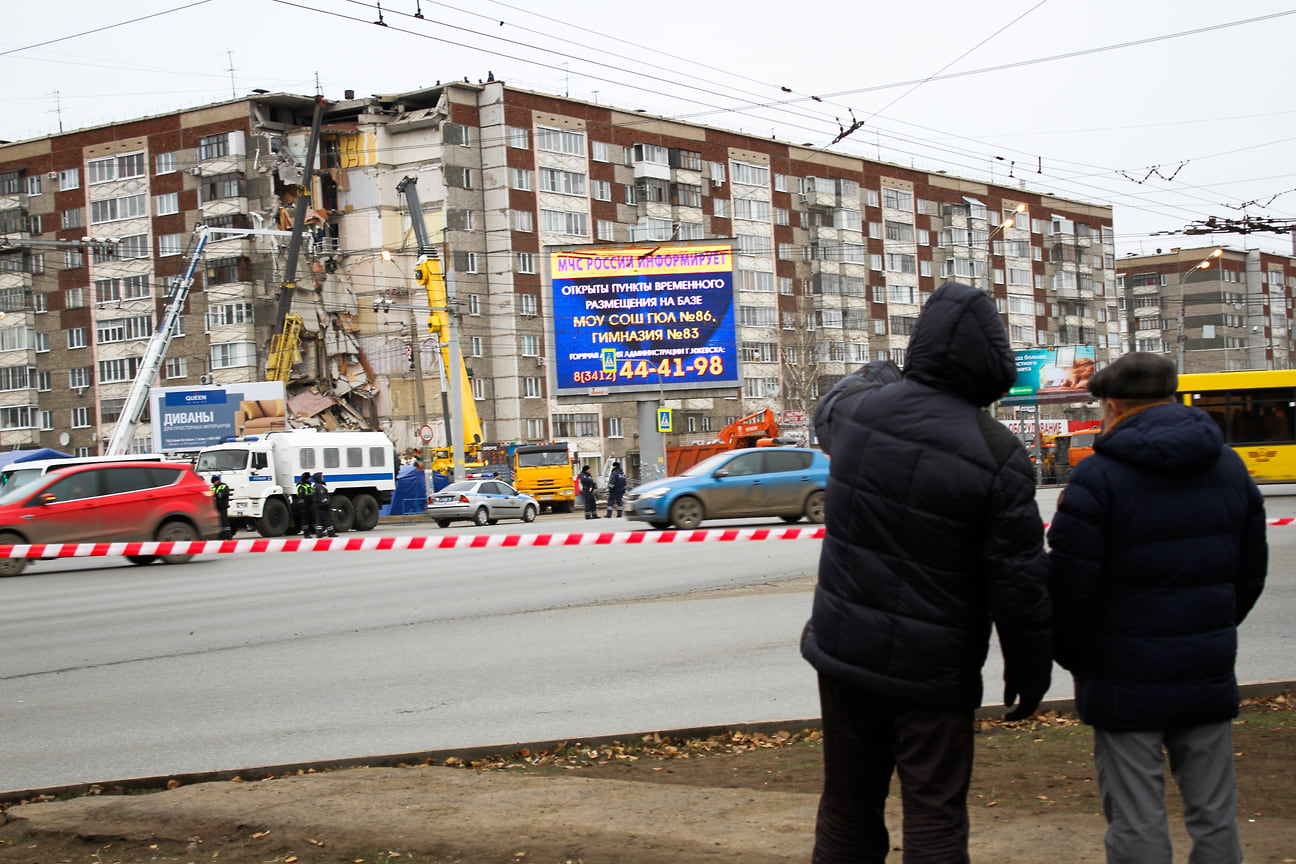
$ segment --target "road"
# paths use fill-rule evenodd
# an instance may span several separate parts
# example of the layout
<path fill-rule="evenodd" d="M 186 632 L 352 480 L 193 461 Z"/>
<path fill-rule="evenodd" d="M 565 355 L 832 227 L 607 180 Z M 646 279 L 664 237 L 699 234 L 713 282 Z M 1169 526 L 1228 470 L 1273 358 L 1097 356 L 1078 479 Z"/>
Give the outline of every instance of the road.
<path fill-rule="evenodd" d="M 666 545 L 209 556 L 183 566 L 134 567 L 118 559 L 39 562 L 20 578 L 0 580 L 0 726 L 5 735 L 0 791 L 168 774 L 743 722 L 812 718 L 819 712 L 813 674 L 797 653 L 797 639 L 810 608 L 817 540 Z M 1274 528 L 1270 588 L 1244 629 L 1239 671 L 1242 680 L 1296 680 L 1296 642 L 1290 623 L 1296 604 L 1296 528 Z M 451 528 L 452 533 L 578 532 L 591 527 L 579 517 L 547 516 L 531 526 L 508 522 L 489 529 Z M 1269 499 L 1272 516 L 1296 516 L 1296 491 Z M 1002 665 L 993 650 L 986 672 L 988 703 L 996 699 Z M 421 522 L 380 527 L 382 534 L 447 533 Z M 1070 697 L 1070 680 L 1058 671 L 1048 698 Z M 1057 493 L 1041 492 L 1041 510 L 1051 516 Z M 626 528 L 618 519 L 597 528 Z"/>

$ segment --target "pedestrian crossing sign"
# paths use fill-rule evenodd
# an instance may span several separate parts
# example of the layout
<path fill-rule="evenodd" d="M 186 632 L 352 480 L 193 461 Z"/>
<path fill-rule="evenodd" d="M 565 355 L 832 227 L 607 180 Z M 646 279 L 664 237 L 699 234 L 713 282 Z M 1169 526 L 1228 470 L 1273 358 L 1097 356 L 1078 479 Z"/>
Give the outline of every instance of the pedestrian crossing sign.
<path fill-rule="evenodd" d="M 658 431 L 664 433 L 668 433 L 672 431 L 672 409 L 666 408 L 664 409 L 658 409 L 657 413 L 658 421 Z"/>

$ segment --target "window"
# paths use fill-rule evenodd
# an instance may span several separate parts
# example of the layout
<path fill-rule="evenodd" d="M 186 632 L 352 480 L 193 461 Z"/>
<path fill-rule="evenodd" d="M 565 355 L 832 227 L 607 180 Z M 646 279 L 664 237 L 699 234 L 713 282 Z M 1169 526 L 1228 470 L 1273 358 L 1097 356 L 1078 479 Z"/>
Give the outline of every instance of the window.
<path fill-rule="evenodd" d="M 85 428 L 90 426 L 89 406 L 79 406 L 71 409 L 71 422 L 70 424 L 72 428 Z"/>
<path fill-rule="evenodd" d="M 770 327 L 776 326 L 776 311 L 773 307 L 741 305 L 738 308 L 738 323 L 743 326 Z"/>
<path fill-rule="evenodd" d="M 912 225 L 888 220 L 885 224 L 885 236 L 887 240 L 910 243 L 914 242 L 914 233 Z"/>
<path fill-rule="evenodd" d="M 510 183 L 512 188 L 523 191 L 528 191 L 532 190 L 532 171 L 520 168 L 510 168 Z"/>
<path fill-rule="evenodd" d="M 36 341 L 35 348 L 36 353 L 48 353 L 50 350 L 50 341 L 48 332 L 39 332 L 35 334 Z"/>
<path fill-rule="evenodd" d="M 520 350 L 521 356 L 537 357 L 540 353 L 539 336 L 531 334 L 522 334 L 519 338 Z"/>
<path fill-rule="evenodd" d="M 526 419 L 526 435 L 529 440 L 539 440 L 547 437 L 545 423 L 544 419 Z"/>
<path fill-rule="evenodd" d="M 149 338 L 153 332 L 153 318 L 150 314 L 114 319 L 101 320 L 96 327 L 97 341 L 102 344 L 143 339 Z"/>
<path fill-rule="evenodd" d="M 778 377 L 744 377 L 744 396 L 750 398 L 767 398 L 778 397 L 780 390 Z"/>
<path fill-rule="evenodd" d="M 208 286 L 242 281 L 242 258 L 224 258 L 209 261 L 206 270 L 206 278 Z"/>
<path fill-rule="evenodd" d="M 534 216 L 532 212 L 519 210 L 512 210 L 513 222 L 513 229 L 522 232 L 530 232 L 534 231 Z"/>
<path fill-rule="evenodd" d="M 519 127 L 507 126 L 507 134 L 508 146 L 517 149 L 529 149 L 528 134 L 528 129 Z"/>
<path fill-rule="evenodd" d="M 592 180 L 592 197 L 596 200 L 612 202 L 612 185 L 610 181 L 600 180 Z"/>
<path fill-rule="evenodd" d="M 116 383 L 132 381 L 137 374 L 140 361 L 140 357 L 127 357 L 100 361 L 98 365 L 98 374 L 100 383 Z"/>
<path fill-rule="evenodd" d="M 10 391 L 30 389 L 36 385 L 37 371 L 35 367 L 15 366 L 13 367 L 0 367 L 0 391 Z"/>
<path fill-rule="evenodd" d="M 744 341 L 741 345 L 741 354 L 744 362 L 778 362 L 778 344 L 774 342 L 766 342 Z"/>
<path fill-rule="evenodd" d="M 634 144 L 631 150 L 631 158 L 634 163 L 646 162 L 664 165 L 669 165 L 669 149 L 658 145 L 640 143 Z"/>
<path fill-rule="evenodd" d="M 251 366 L 256 365 L 256 357 L 255 344 L 251 342 L 231 342 L 231 343 L 211 344 L 211 369 L 220 369 Z"/>
<path fill-rule="evenodd" d="M 167 379 L 174 379 L 187 377 L 187 358 L 181 357 L 167 359 L 164 368 L 164 377 Z"/>
<path fill-rule="evenodd" d="M 598 141 L 590 141 L 591 155 L 591 160 L 606 163 L 611 161 L 609 150 L 609 146 L 606 142 Z"/>
<path fill-rule="evenodd" d="M 158 235 L 158 253 L 159 257 L 165 257 L 183 254 L 184 234 L 178 233 L 173 234 Z"/>
<path fill-rule="evenodd" d="M 178 193 L 169 193 L 161 195 L 154 196 L 154 215 L 159 216 L 175 214 L 179 212 Z"/>
<path fill-rule="evenodd" d="M 209 329 L 216 326 L 253 323 L 252 303 L 244 301 L 217 305 L 210 307 L 206 317 L 206 328 Z"/>
<path fill-rule="evenodd" d="M 177 172 L 177 153 L 173 151 L 171 152 L 155 154 L 155 174 L 165 174 Z"/>
<path fill-rule="evenodd" d="M 35 345 L 35 330 L 19 327 L 0 328 L 0 351 L 27 350 Z"/>
<path fill-rule="evenodd" d="M 524 377 L 524 398 L 541 398 L 542 394 L 541 379 L 538 377 Z"/>
<path fill-rule="evenodd" d="M 462 265 L 460 269 L 463 273 L 475 274 L 479 272 L 478 267 L 478 253 L 474 251 L 456 253 L 460 258 L 458 263 Z"/>
<path fill-rule="evenodd" d="M 618 224 L 613 220 L 598 220 L 597 225 L 597 235 L 596 239 L 603 240 L 611 240 L 615 239 L 616 225 Z"/>
<path fill-rule="evenodd" d="M 736 287 L 740 290 L 773 293 L 775 289 L 775 275 L 767 271 L 739 270 L 735 272 Z"/>
<path fill-rule="evenodd" d="M 469 340 L 469 356 L 476 357 L 483 357 L 483 339 L 479 336 L 472 336 Z"/>
<path fill-rule="evenodd" d="M 768 185 L 769 170 L 765 167 L 742 162 L 734 161 L 732 165 L 732 181 L 737 184 L 763 187 Z"/>
<path fill-rule="evenodd" d="M 884 186 L 882 190 L 882 206 L 886 208 L 909 211 L 913 211 L 913 195 L 911 191 Z"/>
<path fill-rule="evenodd" d="M 43 431 L 49 431 L 54 429 L 54 415 L 52 411 L 45 410 L 41 410 L 39 417 L 39 428 Z"/>
<path fill-rule="evenodd" d="M 87 162 L 87 185 L 94 185 L 118 180 L 145 176 L 145 165 L 143 152 L 107 157 Z"/>
<path fill-rule="evenodd" d="M 150 252 L 147 233 L 122 237 L 117 247 L 117 257 L 122 260 L 149 258 Z"/>
<path fill-rule="evenodd" d="M 205 160 L 229 155 L 229 136 L 225 133 L 200 137 L 198 152 L 198 159 Z"/>
<path fill-rule="evenodd" d="M 43 392 L 50 392 L 52 388 L 51 380 L 52 381 L 51 372 L 44 370 L 37 370 L 36 385 L 38 391 Z"/>
<path fill-rule="evenodd" d="M 793 287 L 794 279 L 791 277 L 778 277 L 778 293 L 781 295 L 789 296 L 793 294 Z"/>
<path fill-rule="evenodd" d="M 60 212 L 61 226 L 62 229 L 70 229 L 80 227 L 84 225 L 84 212 L 81 208 L 67 209 Z"/>
<path fill-rule="evenodd" d="M 536 130 L 536 149 L 546 151 L 585 156 L 585 137 L 584 133 L 549 127 L 539 126 Z"/>
<path fill-rule="evenodd" d="M 672 183 L 669 188 L 670 196 L 670 201 L 673 205 L 683 207 L 702 208 L 702 187 L 697 185 L 678 183 Z M 760 202 L 765 204 L 768 211 L 768 202 Z"/>
<path fill-rule="evenodd" d="M 467 299 L 468 314 L 474 316 L 478 316 L 481 314 L 480 303 L 480 299 L 479 295 L 473 294 L 466 295 Z"/>
<path fill-rule="evenodd" d="M 768 255 L 772 251 L 768 237 L 762 235 L 742 234 L 737 234 L 735 238 L 735 252 L 739 254 L 754 255 Z"/>
<path fill-rule="evenodd" d="M 598 437 L 598 415 L 594 413 L 562 414 L 554 414 L 552 418 L 554 437 Z"/>
<path fill-rule="evenodd" d="M 907 273 L 917 273 L 916 257 L 908 254 L 886 253 L 886 269 L 889 271 Z"/>
<path fill-rule="evenodd" d="M 242 176 L 237 172 L 229 172 L 204 178 L 202 184 L 199 188 L 199 203 L 205 203 L 209 201 L 243 197 L 243 185 Z"/>
<path fill-rule="evenodd" d="M 582 173 L 571 172 L 547 168 L 539 168 L 540 187 L 543 191 L 563 194 L 584 196 L 586 192 L 586 175 Z"/>
<path fill-rule="evenodd" d="M 481 378 L 471 378 L 471 387 L 473 398 L 480 401 L 486 399 L 485 388 L 485 380 Z"/>
<path fill-rule="evenodd" d="M 735 198 L 733 202 L 733 218 L 757 221 L 769 221 L 771 213 L 770 201 Z"/>
<path fill-rule="evenodd" d="M 535 264 L 535 257 L 534 253 L 524 252 L 519 252 L 517 255 L 517 273 L 532 274 L 536 273 Z"/>
<path fill-rule="evenodd" d="M 725 182 L 726 174 L 725 164 L 721 162 L 709 162 L 709 175 L 713 186 L 717 186 L 721 185 Z"/>
<path fill-rule="evenodd" d="M 137 275 L 135 276 L 96 280 L 94 284 L 95 290 L 95 303 L 100 304 L 129 300 L 150 298 L 151 292 L 148 275 Z"/>
<path fill-rule="evenodd" d="M 79 168 L 72 168 L 59 171 L 59 188 L 64 191 L 80 188 L 80 175 Z"/>
<path fill-rule="evenodd" d="M 97 224 L 147 216 L 147 196 L 143 193 L 94 201 L 90 202 L 90 212 L 91 224 Z"/>
<path fill-rule="evenodd" d="M 552 233 L 579 236 L 588 236 L 588 216 L 584 213 L 542 209 L 540 212 L 541 230 Z"/>
<path fill-rule="evenodd" d="M 473 170 L 467 167 L 448 165 L 443 168 L 445 178 L 445 182 L 448 187 L 467 189 L 473 188 Z"/>
<path fill-rule="evenodd" d="M 537 310 L 538 304 L 537 298 L 534 294 L 518 294 L 519 309 L 520 315 L 533 317 L 538 314 Z"/>

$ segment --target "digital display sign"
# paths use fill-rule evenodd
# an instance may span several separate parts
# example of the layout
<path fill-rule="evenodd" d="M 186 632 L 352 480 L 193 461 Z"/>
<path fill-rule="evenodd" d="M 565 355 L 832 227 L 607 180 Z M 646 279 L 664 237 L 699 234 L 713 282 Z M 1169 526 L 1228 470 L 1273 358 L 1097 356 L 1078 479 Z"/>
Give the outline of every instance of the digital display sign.
<path fill-rule="evenodd" d="M 1002 400 L 1002 404 L 1069 403 L 1090 401 L 1094 398 L 1088 393 L 1087 385 L 1095 370 L 1095 352 L 1093 346 L 1072 346 L 1068 347 L 1016 350 L 1017 379 Z"/>
<path fill-rule="evenodd" d="M 549 253 L 557 393 L 588 393 L 592 390 L 621 391 L 737 386 L 741 380 L 736 342 L 732 245 L 708 244 L 609 248 L 575 248 Z"/>

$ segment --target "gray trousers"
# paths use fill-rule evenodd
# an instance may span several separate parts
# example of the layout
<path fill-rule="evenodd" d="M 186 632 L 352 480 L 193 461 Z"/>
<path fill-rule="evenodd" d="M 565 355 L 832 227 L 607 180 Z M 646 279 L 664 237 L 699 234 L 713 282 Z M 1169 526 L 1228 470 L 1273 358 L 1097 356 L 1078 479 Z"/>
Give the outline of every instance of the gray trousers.
<path fill-rule="evenodd" d="M 1237 796 L 1230 722 L 1225 721 L 1181 729 L 1131 732 L 1095 729 L 1095 761 L 1104 813 L 1109 824 L 1105 840 L 1108 864 L 1172 864 L 1172 851 L 1165 804 L 1164 771 L 1166 756 L 1183 801 L 1185 826 L 1193 842 L 1188 864 L 1236 864 L 1242 860 L 1237 821 Z"/>

